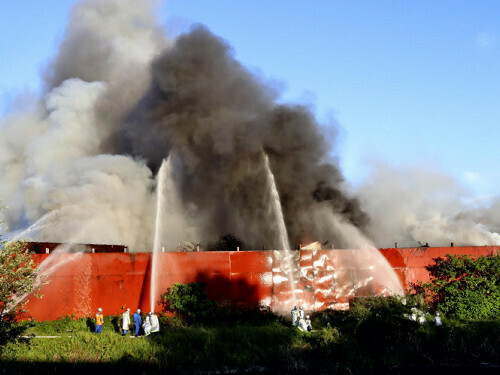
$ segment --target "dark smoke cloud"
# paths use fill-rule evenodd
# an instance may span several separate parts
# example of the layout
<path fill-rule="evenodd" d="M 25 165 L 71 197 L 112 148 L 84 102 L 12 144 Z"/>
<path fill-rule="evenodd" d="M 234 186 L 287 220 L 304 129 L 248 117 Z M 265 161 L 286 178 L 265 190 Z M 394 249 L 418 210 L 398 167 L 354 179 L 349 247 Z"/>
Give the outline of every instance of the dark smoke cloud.
<path fill-rule="evenodd" d="M 277 94 L 273 88 L 263 83 L 235 60 L 231 48 L 220 38 L 214 35 L 205 26 L 197 26 L 188 33 L 179 37 L 174 46 L 157 59 L 152 68 L 153 78 L 151 87 L 117 136 L 121 141 L 121 147 L 118 151 L 145 158 L 155 170 L 171 150 L 183 160 L 182 189 L 184 202 L 193 202 L 209 219 L 204 224 L 204 238 L 211 240 L 225 233 L 233 233 L 246 243 L 254 245 L 276 246 L 276 235 L 269 229 L 267 188 L 262 151 L 268 154 L 279 191 L 292 245 L 308 238 L 338 242 L 331 232 L 319 238 L 314 221 L 308 219 L 308 212 L 325 205 L 358 226 L 366 225 L 367 218 L 356 201 L 348 197 L 340 187 L 343 180 L 338 167 L 324 162 L 327 158 L 328 146 L 312 113 L 306 107 L 276 104 Z"/>
<path fill-rule="evenodd" d="M 55 57 L 48 66 L 44 75 L 45 86 L 48 93 L 68 79 L 77 78 L 86 82 L 105 82 L 107 86 L 107 93 L 101 97 L 95 108 L 96 114 L 100 123 L 97 129 L 100 143 L 100 151 L 110 153 L 114 147 L 109 144 L 109 138 L 123 120 L 123 116 L 131 110 L 142 96 L 149 83 L 150 77 L 149 67 L 151 60 L 170 44 L 158 24 L 155 13 L 158 5 L 157 1 L 143 0 L 88 0 L 75 3 L 68 25 L 65 36 Z"/>

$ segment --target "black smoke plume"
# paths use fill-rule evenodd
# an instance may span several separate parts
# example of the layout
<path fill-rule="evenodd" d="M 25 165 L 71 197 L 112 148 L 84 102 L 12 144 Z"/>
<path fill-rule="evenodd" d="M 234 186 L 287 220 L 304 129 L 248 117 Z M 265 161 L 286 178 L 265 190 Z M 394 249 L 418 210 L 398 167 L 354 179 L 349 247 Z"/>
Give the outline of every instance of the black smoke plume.
<path fill-rule="evenodd" d="M 361 228 L 367 223 L 367 217 L 361 210 L 357 201 L 347 196 L 341 189 L 342 176 L 337 166 L 326 162 L 328 158 L 328 146 L 312 113 L 304 106 L 277 104 L 274 90 L 236 61 L 230 46 L 203 26 L 197 26 L 188 33 L 179 37 L 174 46 L 159 57 L 152 66 L 153 77 L 151 87 L 116 135 L 120 148 L 117 152 L 131 154 L 146 160 L 155 171 L 170 152 L 174 152 L 182 161 L 180 185 L 184 204 L 192 203 L 210 219 L 205 221 L 203 232 L 209 241 L 226 233 L 233 233 L 245 242 L 259 247 L 263 244 L 269 246 L 277 245 L 268 214 L 269 201 L 262 152 L 270 157 L 272 171 L 277 182 L 290 239 L 293 246 L 307 239 L 338 242 L 332 233 L 320 233 L 310 215 L 318 206 L 325 206 Z"/>

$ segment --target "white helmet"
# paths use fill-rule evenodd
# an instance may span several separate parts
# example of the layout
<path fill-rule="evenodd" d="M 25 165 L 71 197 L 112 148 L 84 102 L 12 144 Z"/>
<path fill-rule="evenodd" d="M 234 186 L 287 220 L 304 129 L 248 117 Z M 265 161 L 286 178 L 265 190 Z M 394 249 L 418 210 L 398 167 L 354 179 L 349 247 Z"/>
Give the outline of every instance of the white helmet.
<path fill-rule="evenodd" d="M 148 315 L 152 315 L 153 313 L 151 310 L 148 314 Z"/>
<path fill-rule="evenodd" d="M 130 311 L 130 308 L 127 308 L 126 311 Z"/>
<path fill-rule="evenodd" d="M 308 315 L 305 317 L 308 319 L 311 317 Z"/>
<path fill-rule="evenodd" d="M 102 308 L 98 308 L 98 311 L 101 312 L 103 311 Z"/>
<path fill-rule="evenodd" d="M 137 309 L 137 313 L 140 313 L 142 311 L 139 309 Z"/>

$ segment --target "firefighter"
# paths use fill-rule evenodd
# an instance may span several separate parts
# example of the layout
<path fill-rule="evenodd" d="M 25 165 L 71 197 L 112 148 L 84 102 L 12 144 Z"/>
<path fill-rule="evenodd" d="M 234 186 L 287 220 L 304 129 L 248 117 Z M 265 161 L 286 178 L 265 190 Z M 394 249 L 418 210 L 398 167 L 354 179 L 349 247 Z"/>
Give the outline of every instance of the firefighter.
<path fill-rule="evenodd" d="M 304 318 L 300 318 L 302 319 L 299 319 L 298 329 L 302 331 L 307 331 L 306 320 Z"/>
<path fill-rule="evenodd" d="M 103 325 L 103 319 L 102 308 L 98 308 L 98 311 L 96 315 L 96 322 L 95 333 L 99 333 L 99 335 L 102 331 Z"/>
<path fill-rule="evenodd" d="M 304 315 L 305 315 L 303 308 L 303 306 L 300 306 L 299 311 L 299 320 L 302 319 L 304 319 Z"/>
<path fill-rule="evenodd" d="M 297 326 L 299 321 L 299 312 L 297 308 L 297 306 L 293 306 L 295 307 L 291 310 L 291 314 L 292 324 L 293 326 Z"/>
<path fill-rule="evenodd" d="M 130 321 L 130 308 L 127 308 L 125 312 L 122 315 L 122 323 L 123 335 L 124 337 L 127 333 L 129 329 Z"/>
<path fill-rule="evenodd" d="M 141 310 L 139 309 L 137 309 L 136 314 L 135 312 L 133 316 L 133 320 L 135 331 L 135 337 L 138 337 L 142 321 L 141 315 L 140 314 Z"/>
<path fill-rule="evenodd" d="M 150 313 L 151 332 L 154 336 L 155 335 L 159 332 L 160 328 L 160 326 L 158 318 L 154 313 Z"/>
<path fill-rule="evenodd" d="M 312 330 L 312 326 L 311 322 L 310 317 L 311 316 L 307 315 L 305 321 L 305 325 L 306 331 L 310 331 Z"/>
<path fill-rule="evenodd" d="M 152 312 L 149 312 L 144 321 L 143 326 L 143 330 L 145 334 L 146 338 L 150 339 L 149 338 L 149 336 L 151 332 L 151 318 Z"/>
<path fill-rule="evenodd" d="M 440 315 L 439 311 L 438 313 L 437 311 L 436 315 L 433 320 L 435 325 L 438 326 L 442 326 L 442 321 Z"/>

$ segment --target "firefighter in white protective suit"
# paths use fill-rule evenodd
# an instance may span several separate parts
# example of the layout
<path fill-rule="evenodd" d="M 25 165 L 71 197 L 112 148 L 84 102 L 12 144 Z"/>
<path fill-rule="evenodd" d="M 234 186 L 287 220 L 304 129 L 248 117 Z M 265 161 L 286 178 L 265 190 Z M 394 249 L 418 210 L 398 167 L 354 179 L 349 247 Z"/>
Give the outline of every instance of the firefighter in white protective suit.
<path fill-rule="evenodd" d="M 437 311 L 436 315 L 433 320 L 435 325 L 438 326 L 442 326 L 442 321 L 440 315 L 439 311 L 438 313 Z"/>
<path fill-rule="evenodd" d="M 129 329 L 130 323 L 130 308 L 127 308 L 125 312 L 122 315 L 122 328 L 123 332 L 122 334 L 124 337 L 127 333 Z"/>
<path fill-rule="evenodd" d="M 291 314 L 292 324 L 294 326 L 298 326 L 299 322 L 299 312 L 297 308 L 297 306 L 293 306 L 295 307 L 291 310 Z"/>
<path fill-rule="evenodd" d="M 160 326 L 158 318 L 153 312 L 152 312 L 149 313 L 151 328 L 151 334 L 154 335 L 158 333 L 160 329 Z"/>
<path fill-rule="evenodd" d="M 312 327 L 310 317 L 308 314 L 305 318 L 306 319 L 302 318 L 299 321 L 299 323 L 298 328 L 302 331 L 307 332 L 312 330 Z"/>
<path fill-rule="evenodd" d="M 149 312 L 147 317 L 145 319 L 142 327 L 146 337 L 148 340 L 151 332 L 151 318 L 152 312 Z"/>

